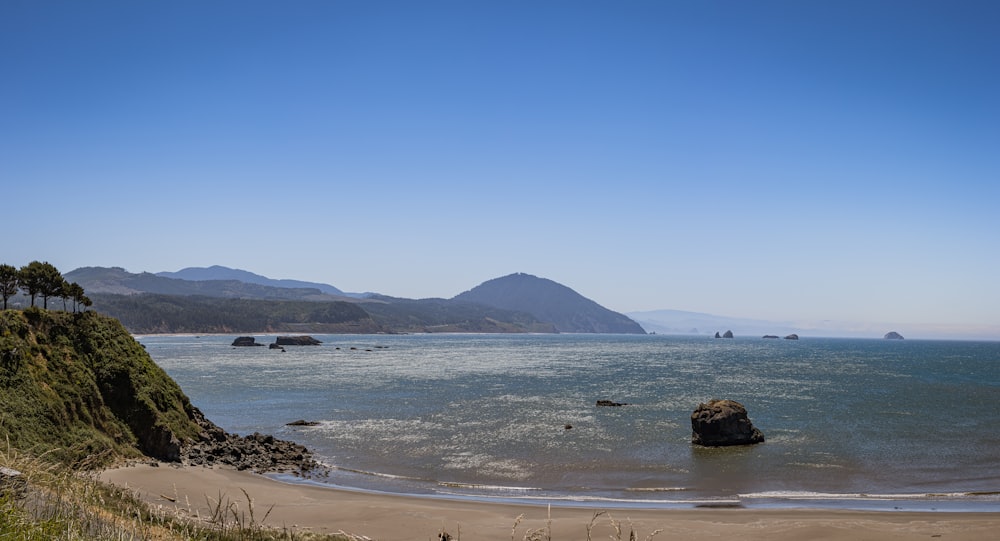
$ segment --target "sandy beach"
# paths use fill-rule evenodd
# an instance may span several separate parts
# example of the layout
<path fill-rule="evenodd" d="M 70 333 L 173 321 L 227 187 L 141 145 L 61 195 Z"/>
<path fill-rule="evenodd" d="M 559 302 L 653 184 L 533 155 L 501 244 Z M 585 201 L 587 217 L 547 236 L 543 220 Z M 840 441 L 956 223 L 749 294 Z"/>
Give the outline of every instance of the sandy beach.
<path fill-rule="evenodd" d="M 263 476 L 222 468 L 155 466 L 143 464 L 103 471 L 101 479 L 136 491 L 146 502 L 182 513 L 204 517 L 210 515 L 209 506 L 221 499 L 240 505 L 245 511 L 250 496 L 258 520 L 271 509 L 264 524 L 305 532 L 328 533 L 343 532 L 378 540 L 434 540 L 443 529 L 455 538 L 484 541 L 522 539 L 529 531 L 547 528 L 551 518 L 552 539 L 559 541 L 587 539 L 587 528 L 597 512 L 609 511 L 593 521 L 592 539 L 616 538 L 611 519 L 622 524 L 626 540 L 631 526 L 640 540 L 657 530 L 664 530 L 653 539 L 837 540 L 882 539 L 905 540 L 931 539 L 974 540 L 992 538 L 1000 528 L 1000 513 L 878 512 L 823 510 L 691 509 L 687 510 L 611 509 L 570 507 L 551 507 L 551 517 L 546 506 L 527 506 L 375 494 L 280 482 Z"/>

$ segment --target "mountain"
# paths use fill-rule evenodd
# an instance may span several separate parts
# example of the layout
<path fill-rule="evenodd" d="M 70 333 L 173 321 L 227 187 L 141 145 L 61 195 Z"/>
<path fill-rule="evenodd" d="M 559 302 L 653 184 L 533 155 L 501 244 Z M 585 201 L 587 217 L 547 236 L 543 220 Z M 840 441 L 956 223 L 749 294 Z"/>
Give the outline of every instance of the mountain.
<path fill-rule="evenodd" d="M 131 273 L 122 268 L 84 267 L 65 274 L 63 278 L 82 286 L 94 303 L 94 308 L 120 319 L 133 333 L 278 332 L 364 333 L 381 332 L 440 332 L 541 333 L 564 332 L 587 333 L 646 333 L 639 325 L 625 316 L 611 311 L 555 282 L 525 274 L 517 274 L 489 281 L 452 299 L 404 299 L 372 294 L 361 297 L 347 297 L 329 292 L 340 290 L 327 285 L 293 280 L 275 280 L 246 271 L 218 266 L 204 268 L 190 268 L 174 273 Z M 313 285 L 325 287 L 295 287 Z"/>
<path fill-rule="evenodd" d="M 120 267 L 107 268 L 103 267 L 82 267 L 64 274 L 66 281 L 79 283 L 88 294 L 116 294 L 127 295 L 141 293 L 149 293 L 186 296 L 197 295 L 210 297 L 288 300 L 344 300 L 343 296 L 336 296 L 323 292 L 316 288 L 303 288 L 278 287 L 245 282 L 235 279 L 195 281 L 165 277 L 146 272 L 140 273 L 131 273 Z"/>
<path fill-rule="evenodd" d="M 601 333 L 646 334 L 641 326 L 624 315 L 607 309 L 567 287 L 551 280 L 523 273 L 517 273 L 487 281 L 470 290 L 455 296 L 452 300 L 479 304 L 531 314 L 539 320 L 553 324 L 557 332 L 580 333 Z"/>
<path fill-rule="evenodd" d="M 192 281 L 202 281 L 235 280 L 241 282 L 279 288 L 297 288 L 316 289 L 327 294 L 339 296 L 360 296 L 356 294 L 348 294 L 337 288 L 328 284 L 288 279 L 272 279 L 249 271 L 217 265 L 209 267 L 188 267 L 175 272 L 159 272 L 154 274 L 160 277 Z"/>

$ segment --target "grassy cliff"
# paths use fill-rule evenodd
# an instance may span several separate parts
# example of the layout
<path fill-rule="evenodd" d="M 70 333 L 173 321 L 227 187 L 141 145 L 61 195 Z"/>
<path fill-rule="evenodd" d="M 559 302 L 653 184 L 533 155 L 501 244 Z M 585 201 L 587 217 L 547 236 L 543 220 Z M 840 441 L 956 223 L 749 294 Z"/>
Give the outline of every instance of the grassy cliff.
<path fill-rule="evenodd" d="M 14 447 L 38 456 L 44 454 L 67 464 L 91 464 L 96 466 L 115 457 L 146 455 L 166 460 L 178 460 L 181 442 L 198 437 L 199 428 L 194 419 L 194 409 L 179 387 L 149 356 L 117 320 L 94 312 L 74 313 L 29 309 L 0 311 L 0 437 Z"/>

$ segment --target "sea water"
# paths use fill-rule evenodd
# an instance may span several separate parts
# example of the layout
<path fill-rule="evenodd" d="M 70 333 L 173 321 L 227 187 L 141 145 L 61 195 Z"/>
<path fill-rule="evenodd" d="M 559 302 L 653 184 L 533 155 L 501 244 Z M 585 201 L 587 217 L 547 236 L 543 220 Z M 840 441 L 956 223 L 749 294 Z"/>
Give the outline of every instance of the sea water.
<path fill-rule="evenodd" d="M 1000 511 L 1000 342 L 803 338 L 799 340 L 648 335 L 316 335 L 322 346 L 286 346 L 284 352 L 263 347 L 231 347 L 234 336 L 143 336 L 138 339 L 206 416 L 230 432 L 271 434 L 307 445 L 333 471 L 312 481 L 342 487 L 429 496 L 635 507 L 715 505 Z M 744 403 L 753 423 L 765 434 L 766 443 L 753 446 L 706 448 L 691 445 L 690 414 L 699 404 L 715 397 Z M 597 407 L 597 399 L 629 404 L 621 407 Z M 298 419 L 317 422 L 315 427 L 286 426 Z M 273 342 L 273 336 L 257 335 L 257 342 Z"/>

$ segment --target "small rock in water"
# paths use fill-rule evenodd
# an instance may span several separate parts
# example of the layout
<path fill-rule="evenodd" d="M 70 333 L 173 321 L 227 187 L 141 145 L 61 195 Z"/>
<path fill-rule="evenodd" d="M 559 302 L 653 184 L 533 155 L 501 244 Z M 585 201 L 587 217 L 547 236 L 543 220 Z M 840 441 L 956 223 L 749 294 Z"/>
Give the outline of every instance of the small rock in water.
<path fill-rule="evenodd" d="M 604 407 L 619 407 L 629 405 L 626 403 L 621 403 L 609 400 L 598 400 L 596 403 L 597 406 Z"/>
<path fill-rule="evenodd" d="M 286 426 L 318 426 L 320 423 L 316 421 L 308 421 L 301 419 L 287 423 L 286 422 Z"/>

